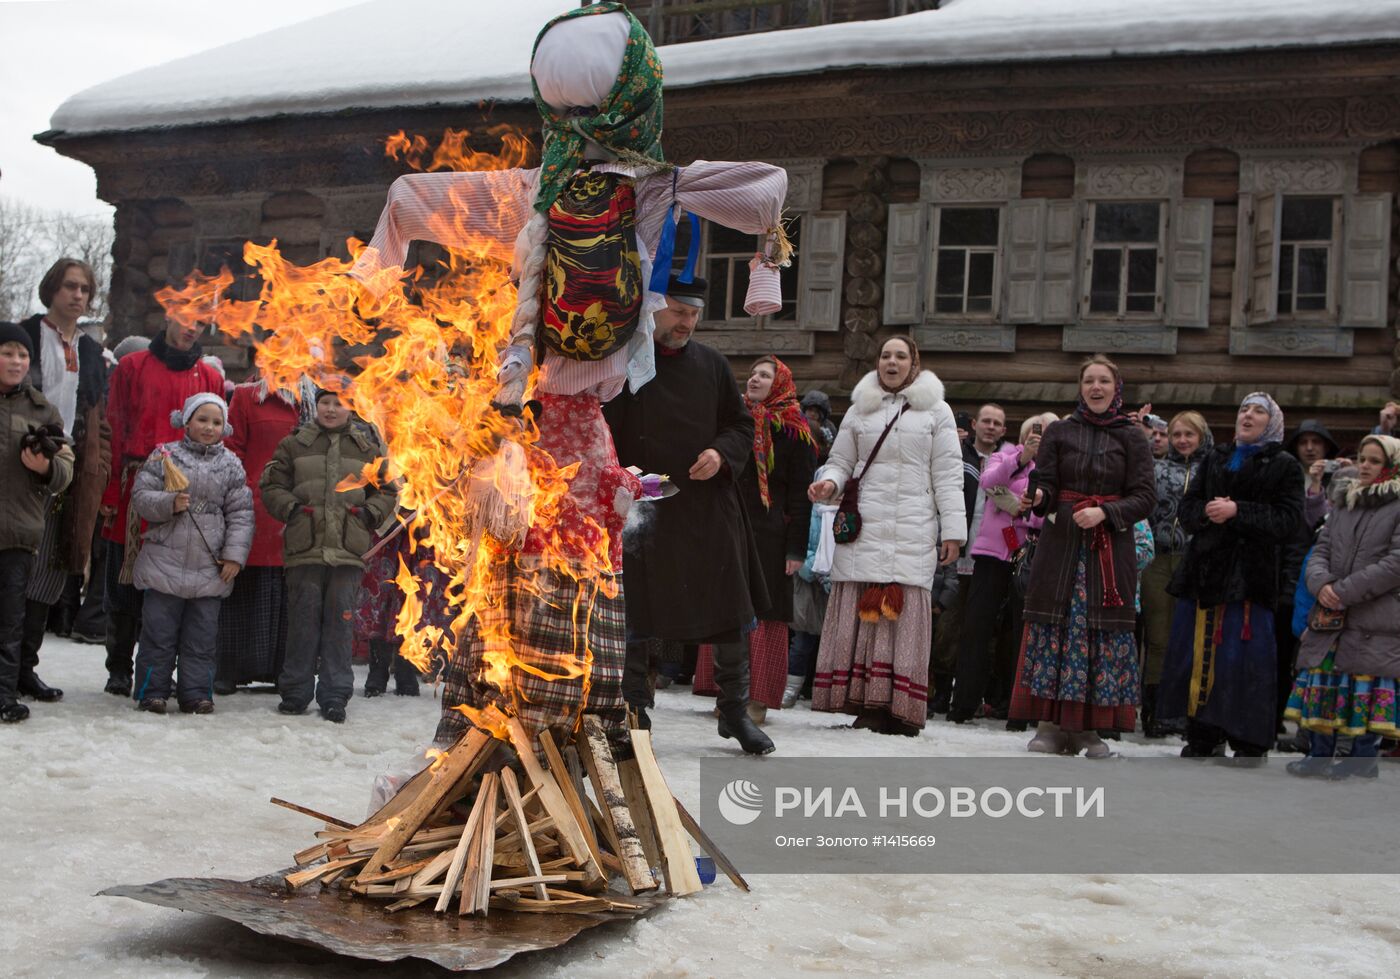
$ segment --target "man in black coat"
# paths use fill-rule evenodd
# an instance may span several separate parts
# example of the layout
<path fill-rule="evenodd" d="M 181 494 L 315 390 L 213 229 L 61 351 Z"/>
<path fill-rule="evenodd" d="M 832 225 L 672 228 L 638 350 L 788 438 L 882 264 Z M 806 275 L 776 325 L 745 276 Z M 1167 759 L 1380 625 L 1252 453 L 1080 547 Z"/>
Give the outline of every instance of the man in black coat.
<path fill-rule="evenodd" d="M 672 277 L 664 309 L 655 313 L 656 376 L 636 392 L 628 390 L 603 407 L 621 464 L 668 476 L 680 492 L 667 500 L 640 504 L 644 509 L 623 540 L 629 638 L 623 690 L 627 703 L 638 711 L 640 724 L 650 726 L 644 710 L 652 705 L 646 639 L 714 644 L 720 736 L 737 738 L 745 751 L 761 755 L 773 751 L 773 742 L 748 718 L 749 652 L 745 631 L 768 604 L 752 532 L 738 489 L 738 478 L 752 458 L 753 426 L 730 367 L 721 353 L 691 339 L 703 308 L 706 285 L 702 278 L 682 284 Z"/>

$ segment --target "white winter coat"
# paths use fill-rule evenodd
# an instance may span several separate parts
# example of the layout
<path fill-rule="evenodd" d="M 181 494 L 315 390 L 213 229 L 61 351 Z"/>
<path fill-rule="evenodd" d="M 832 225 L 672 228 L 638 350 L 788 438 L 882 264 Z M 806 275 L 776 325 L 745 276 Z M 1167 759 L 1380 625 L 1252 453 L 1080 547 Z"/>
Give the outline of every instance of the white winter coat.
<path fill-rule="evenodd" d="M 837 545 L 831 576 L 834 581 L 895 582 L 929 589 L 937 568 L 939 538 L 964 542 L 967 538 L 962 459 L 953 412 L 944 401 L 944 386 L 932 371 L 922 371 L 912 385 L 893 395 L 880 387 L 875 371 L 866 375 L 852 391 L 850 411 L 845 415 L 827 462 L 813 478 L 835 482 L 839 496 L 853 472 L 860 476 L 860 506 L 862 528 L 856 541 Z M 900 406 L 907 402 L 909 407 L 886 439 L 867 475 L 864 465 L 874 445 Z"/>

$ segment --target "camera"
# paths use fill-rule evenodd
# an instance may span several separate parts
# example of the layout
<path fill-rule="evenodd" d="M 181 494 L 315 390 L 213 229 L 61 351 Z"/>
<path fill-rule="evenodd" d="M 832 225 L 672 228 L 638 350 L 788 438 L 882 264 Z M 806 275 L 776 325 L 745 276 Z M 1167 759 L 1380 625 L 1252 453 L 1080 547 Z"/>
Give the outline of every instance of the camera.
<path fill-rule="evenodd" d="M 1341 461 L 1334 459 L 1324 460 L 1322 469 L 1324 474 L 1331 474 L 1336 472 L 1340 469 Z"/>
<path fill-rule="evenodd" d="M 1031 429 L 1031 433 L 1038 436 L 1042 434 L 1043 430 L 1043 426 L 1041 422 L 1033 422 Z"/>

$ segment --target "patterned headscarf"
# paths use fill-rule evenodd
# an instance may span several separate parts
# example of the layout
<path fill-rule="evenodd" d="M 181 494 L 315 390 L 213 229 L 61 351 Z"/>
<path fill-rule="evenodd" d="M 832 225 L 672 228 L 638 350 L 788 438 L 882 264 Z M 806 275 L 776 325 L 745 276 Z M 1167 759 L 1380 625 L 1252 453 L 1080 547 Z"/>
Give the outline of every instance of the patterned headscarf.
<path fill-rule="evenodd" d="M 884 340 L 879 347 L 879 351 L 883 351 L 884 346 L 891 340 L 899 340 L 903 342 L 909 353 L 911 362 L 909 371 L 904 380 L 897 388 L 891 389 L 886 387 L 879 373 L 878 364 L 878 352 L 876 375 L 877 381 L 882 389 L 892 393 L 896 393 L 910 386 L 918 377 L 921 370 L 919 352 L 917 346 L 909 336 L 902 334 L 897 334 Z"/>
<path fill-rule="evenodd" d="M 1351 481 L 1346 490 L 1344 500 L 1347 509 L 1353 509 L 1359 506 L 1380 506 L 1400 497 L 1400 439 L 1390 436 L 1372 434 L 1364 437 L 1361 441 L 1358 452 L 1370 443 L 1380 448 L 1386 460 L 1386 464 L 1374 482 L 1362 485 L 1358 479 Z"/>
<path fill-rule="evenodd" d="M 782 434 L 798 442 L 805 442 L 815 456 L 816 449 L 809 425 L 797 397 L 795 383 L 790 369 L 781 361 L 774 357 L 766 360 L 774 366 L 774 380 L 768 396 L 757 405 L 744 398 L 754 420 L 753 452 L 758 480 L 760 498 L 766 510 L 770 508 L 768 478 L 775 464 L 774 434 Z"/>
<path fill-rule="evenodd" d="M 1245 397 L 1241 403 L 1240 408 L 1250 405 L 1257 405 L 1264 408 L 1268 412 L 1269 420 L 1261 437 L 1254 443 L 1245 443 L 1250 444 L 1266 445 L 1272 443 L 1280 443 L 1284 440 L 1285 424 L 1283 411 L 1271 396 L 1263 392 L 1253 392 Z M 1236 441 L 1240 442 L 1237 436 Z"/>
<path fill-rule="evenodd" d="M 542 99 L 537 82 L 531 79 L 535 102 L 542 119 L 543 140 L 539 188 L 534 208 L 545 213 L 582 162 L 585 142 L 592 140 L 617 155 L 620 160 L 664 162 L 661 147 L 662 121 L 662 66 L 649 34 L 629 9 L 619 2 L 603 2 L 572 10 L 551 20 L 535 39 L 535 50 L 548 30 L 565 19 L 621 12 L 629 19 L 630 29 L 622 64 L 613 88 L 593 115 L 580 115 L 577 110 L 557 111 Z"/>

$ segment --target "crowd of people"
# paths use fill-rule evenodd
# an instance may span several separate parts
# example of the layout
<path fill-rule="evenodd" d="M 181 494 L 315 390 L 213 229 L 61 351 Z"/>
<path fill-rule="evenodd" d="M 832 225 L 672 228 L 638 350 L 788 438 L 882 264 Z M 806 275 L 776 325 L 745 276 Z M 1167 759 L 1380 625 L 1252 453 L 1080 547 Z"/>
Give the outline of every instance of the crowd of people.
<path fill-rule="evenodd" d="M 707 293 L 703 280 L 675 281 L 655 319 L 656 382 L 611 398 L 601 409 L 618 465 L 671 476 L 677 495 L 641 502 L 623 537 L 626 654 L 615 679 L 637 725 L 649 727 L 655 687 L 678 681 L 716 699 L 719 733 L 758 755 L 773 750 L 770 714 L 810 697 L 813 709 L 852 715 L 854 728 L 917 736 L 931 719 L 1032 729 L 1029 751 L 1105 758 L 1124 733 L 1183 738 L 1182 756 L 1257 758 L 1278 747 L 1307 754 L 1289 769 L 1299 776 L 1336 776 L 1340 759 L 1375 759 L 1396 736 L 1396 686 L 1400 665 L 1400 404 L 1387 404 L 1374 431 L 1349 456 L 1317 418 L 1286 431 L 1283 409 L 1264 391 L 1243 398 L 1230 436 L 1217 438 L 1200 412 L 1126 411 L 1122 371 L 1103 355 L 1084 361 L 1072 411 L 1028 415 L 1009 438 L 1007 412 L 994 403 L 957 415 L 908 336 L 889 336 L 837 425 L 825 393 L 799 394 L 790 368 L 774 355 L 756 359 L 741 390 L 724 358 L 693 338 Z M 417 693 L 417 672 L 397 655 L 395 590 L 388 573 L 412 545 L 374 546 L 396 523 L 395 485 L 341 481 L 387 453 L 381 439 L 326 389 L 273 390 L 260 379 L 233 386 L 200 350 L 197 328 L 172 323 L 148 343 L 126 340 L 109 353 L 77 327 L 96 285 L 86 264 L 60 260 L 39 287 L 46 314 L 0 328 L 0 398 L 5 520 L 0 554 L 0 719 L 23 721 L 32 702 L 62 699 L 36 672 L 45 629 L 105 642 L 108 692 L 132 698 L 141 711 L 202 713 L 246 683 L 275 682 L 283 714 L 303 714 L 314 700 L 323 718 L 342 722 L 353 692 L 352 649 L 370 653 L 369 696 L 385 692 L 392 667 L 398 693 Z"/>

